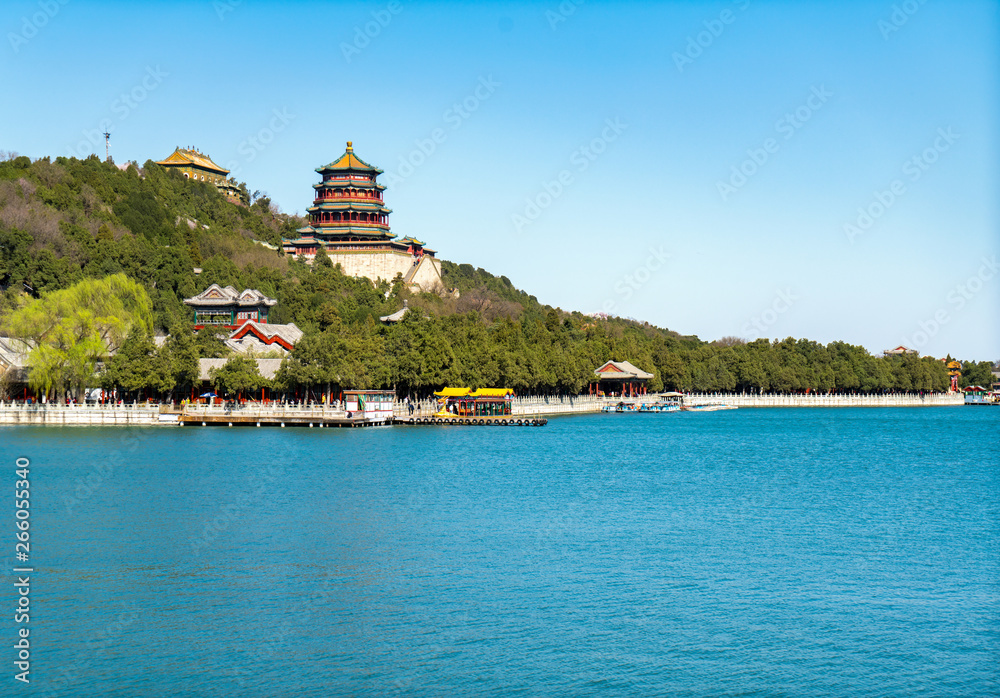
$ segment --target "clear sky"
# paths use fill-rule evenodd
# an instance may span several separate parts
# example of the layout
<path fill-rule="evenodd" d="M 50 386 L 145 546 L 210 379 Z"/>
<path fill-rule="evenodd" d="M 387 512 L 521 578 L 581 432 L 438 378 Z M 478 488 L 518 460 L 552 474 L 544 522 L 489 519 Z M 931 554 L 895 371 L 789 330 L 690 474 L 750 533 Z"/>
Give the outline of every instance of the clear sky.
<path fill-rule="evenodd" d="M 337 158 L 351 139 L 359 156 L 384 170 L 392 230 L 422 239 L 445 259 L 483 267 L 557 307 L 631 317 L 709 340 L 725 336 L 846 340 L 877 352 L 903 344 L 935 356 L 1000 360 L 1000 148 L 998 144 L 1000 17 L 998 3 L 931 0 L 844 2 L 637 2 L 376 3 L 203 0 L 196 2 L 87 2 L 83 0 L 7 0 L 2 13 L 0 147 L 31 156 L 104 154 L 102 131 L 108 127 L 115 161 L 163 159 L 177 146 L 194 145 L 288 212 L 305 212 L 318 167 Z"/>

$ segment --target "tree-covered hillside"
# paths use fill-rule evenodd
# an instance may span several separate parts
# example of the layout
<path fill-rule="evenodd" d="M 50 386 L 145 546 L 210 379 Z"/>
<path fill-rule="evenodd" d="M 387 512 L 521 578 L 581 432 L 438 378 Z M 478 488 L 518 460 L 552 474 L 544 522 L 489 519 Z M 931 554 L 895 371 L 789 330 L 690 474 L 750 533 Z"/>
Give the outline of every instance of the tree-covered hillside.
<path fill-rule="evenodd" d="M 466 264 L 443 263 L 444 281 L 455 293 L 413 295 L 399 281 L 378 283 L 346 277 L 322 255 L 312 267 L 282 255 L 279 242 L 303 222 L 278 212 L 264 195 L 246 207 L 230 203 L 210 185 L 188 180 L 149 161 L 123 170 L 94 156 L 84 160 L 15 157 L 0 164 L 0 313 L 7 317 L 25 298 L 64 289 L 82 280 L 122 273 L 142 283 L 150 297 L 157 331 L 189 334 L 190 312 L 181 302 L 213 283 L 258 289 L 279 301 L 270 318 L 273 323 L 296 323 L 306 334 L 278 375 L 283 386 L 331 385 L 347 388 L 395 387 L 401 392 L 424 394 L 445 384 L 512 387 L 519 392 L 581 392 L 593 379 L 593 369 L 608 359 L 627 360 L 655 374 L 650 389 L 787 391 L 796 390 L 942 390 L 948 383 L 942 362 L 910 356 L 876 359 L 863 348 L 836 341 L 826 346 L 805 339 L 706 342 L 632 320 L 589 316 L 548 307 L 504 278 Z M 213 337 L 199 337 L 195 345 L 200 356 L 217 356 L 223 350 Z M 386 327 L 377 318 L 397 311 L 406 300 L 411 311 L 402 322 Z M 177 374 L 177 381 L 190 380 L 189 370 Z"/>

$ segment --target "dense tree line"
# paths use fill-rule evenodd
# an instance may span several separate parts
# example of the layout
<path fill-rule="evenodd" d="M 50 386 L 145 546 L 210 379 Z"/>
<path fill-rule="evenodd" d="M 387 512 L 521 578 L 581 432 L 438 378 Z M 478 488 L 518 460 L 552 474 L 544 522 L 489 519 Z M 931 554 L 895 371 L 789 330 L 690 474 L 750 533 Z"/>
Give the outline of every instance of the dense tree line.
<path fill-rule="evenodd" d="M 149 299 L 153 320 L 136 324 L 102 374 L 104 386 L 125 391 L 180 395 L 197 383 L 197 358 L 227 356 L 221 338 L 210 332 L 190 333 L 190 311 L 181 301 L 214 283 L 257 289 L 279 301 L 269 317 L 273 323 L 295 322 L 306 334 L 269 387 L 280 390 L 312 387 L 326 389 L 395 387 L 400 393 L 426 394 L 446 384 L 476 387 L 505 386 L 522 393 L 581 393 L 594 379 L 593 370 L 608 359 L 627 360 L 655 374 L 648 388 L 693 391 L 923 391 L 947 389 L 948 375 L 941 361 L 913 356 L 873 357 L 863 348 L 836 341 L 825 346 L 805 339 L 743 341 L 731 338 L 713 343 L 630 320 L 588 316 L 545 306 L 504 278 L 466 264 L 443 263 L 444 282 L 455 293 L 414 295 L 398 279 L 379 283 L 346 277 L 322 255 L 312 267 L 272 249 L 304 222 L 277 212 L 264 195 L 247 207 L 229 203 L 209 184 L 188 180 L 151 162 L 122 170 L 95 157 L 32 161 L 22 157 L 0 163 L 0 315 L 9 318 L 28 296 L 45 297 L 79 283 L 120 274 L 141 284 Z M 270 383 L 237 360 L 212 376 L 213 386 L 228 392 L 255 389 Z M 411 310 L 400 323 L 385 326 L 377 318 L 399 310 L 405 300 Z M 967 367 L 978 382 L 988 381 L 989 362 Z M 163 347 L 153 346 L 149 325 L 171 337 Z"/>

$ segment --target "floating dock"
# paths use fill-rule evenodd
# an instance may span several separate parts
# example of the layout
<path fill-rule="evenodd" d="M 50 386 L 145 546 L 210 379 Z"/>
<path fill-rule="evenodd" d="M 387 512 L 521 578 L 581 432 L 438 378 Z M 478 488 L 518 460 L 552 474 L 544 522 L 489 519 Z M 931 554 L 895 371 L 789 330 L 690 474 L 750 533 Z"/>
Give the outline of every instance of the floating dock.
<path fill-rule="evenodd" d="M 548 419 L 537 417 L 522 417 L 510 415 L 500 416 L 460 417 L 440 417 L 436 416 L 422 417 L 394 417 L 394 424 L 413 426 L 422 425 L 480 426 L 543 426 L 547 424 Z"/>
<path fill-rule="evenodd" d="M 392 424 L 391 420 L 377 420 L 362 418 L 313 417 L 285 416 L 243 416 L 235 414 L 229 416 L 221 415 L 180 415 L 177 420 L 178 426 L 226 426 L 231 427 L 240 426 L 263 427 L 302 427 L 331 428 L 385 426 Z"/>
<path fill-rule="evenodd" d="M 352 428 L 360 427 L 387 426 L 392 424 L 392 417 L 386 414 L 368 415 L 329 409 L 304 409 L 260 408 L 223 410 L 216 408 L 207 409 L 195 407 L 186 409 L 178 413 L 161 414 L 161 421 L 173 421 L 180 426 L 215 426 L 234 427 L 238 426 L 261 427 Z"/>
<path fill-rule="evenodd" d="M 390 419 L 377 419 L 358 417 L 309 416 L 289 415 L 241 415 L 236 411 L 232 414 L 178 414 L 176 421 L 179 426 L 215 426 L 234 427 L 239 426 L 262 427 L 289 427 L 330 428 L 387 426 L 392 424 L 413 426 L 424 425 L 478 426 L 543 426 L 547 424 L 547 419 L 538 417 L 528 418 L 508 416 L 467 418 L 461 417 L 397 417 Z"/>

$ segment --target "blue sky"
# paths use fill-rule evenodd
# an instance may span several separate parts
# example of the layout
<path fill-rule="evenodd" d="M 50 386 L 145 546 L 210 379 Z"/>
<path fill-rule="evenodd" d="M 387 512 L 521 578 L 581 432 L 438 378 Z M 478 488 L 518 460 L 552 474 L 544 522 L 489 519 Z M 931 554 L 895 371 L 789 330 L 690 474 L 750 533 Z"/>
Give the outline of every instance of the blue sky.
<path fill-rule="evenodd" d="M 1000 150 L 997 146 L 1000 16 L 997 2 L 701 2 L 375 3 L 202 0 L 198 2 L 97 3 L 80 0 L 5 3 L 0 61 L 7 107 L 0 112 L 0 147 L 31 156 L 104 153 L 99 132 L 110 126 L 115 161 L 162 159 L 178 145 L 195 145 L 290 213 L 309 206 L 315 168 L 338 157 L 351 139 L 359 156 L 384 169 L 393 232 L 419 237 L 446 259 L 483 267 L 557 307 L 632 317 L 709 340 L 725 336 L 846 340 L 877 352 L 903 343 L 933 356 L 1000 360 Z"/>

